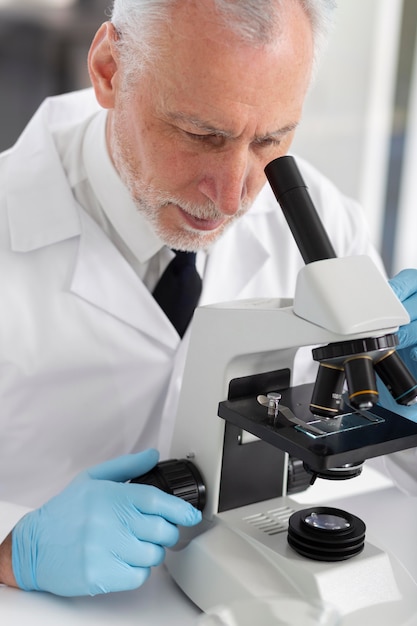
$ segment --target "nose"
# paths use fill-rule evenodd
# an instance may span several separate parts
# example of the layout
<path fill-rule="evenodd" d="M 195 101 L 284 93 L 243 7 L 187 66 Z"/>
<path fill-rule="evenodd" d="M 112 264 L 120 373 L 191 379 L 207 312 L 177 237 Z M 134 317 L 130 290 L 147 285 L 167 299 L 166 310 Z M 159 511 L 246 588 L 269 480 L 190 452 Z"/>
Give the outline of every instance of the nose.
<path fill-rule="evenodd" d="M 249 152 L 247 148 L 242 148 L 218 153 L 210 156 L 209 162 L 205 164 L 204 172 L 198 186 L 199 191 L 209 199 L 224 216 L 232 216 L 238 212 L 247 194 L 247 187 L 250 167 L 249 166 Z"/>

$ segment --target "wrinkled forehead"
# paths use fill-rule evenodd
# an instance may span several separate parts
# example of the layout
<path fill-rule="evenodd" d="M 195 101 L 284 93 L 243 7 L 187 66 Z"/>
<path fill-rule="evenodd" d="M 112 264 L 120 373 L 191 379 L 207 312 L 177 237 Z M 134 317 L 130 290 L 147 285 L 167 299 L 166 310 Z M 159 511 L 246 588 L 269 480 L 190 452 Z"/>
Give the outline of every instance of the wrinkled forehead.
<path fill-rule="evenodd" d="M 224 26 L 224 22 L 214 13 L 205 14 L 198 20 L 199 8 L 194 6 L 194 18 L 186 20 L 188 13 L 184 6 L 161 35 L 161 53 L 157 61 L 150 70 L 155 92 L 159 94 L 161 107 L 212 120 L 217 124 L 230 117 L 257 124 L 262 120 L 268 128 L 256 131 L 262 132 L 297 121 L 310 80 L 313 54 L 313 39 L 310 23 L 298 3 L 294 1 L 292 11 L 288 10 L 285 19 L 281 19 L 280 32 L 273 42 L 262 46 L 249 43 Z"/>

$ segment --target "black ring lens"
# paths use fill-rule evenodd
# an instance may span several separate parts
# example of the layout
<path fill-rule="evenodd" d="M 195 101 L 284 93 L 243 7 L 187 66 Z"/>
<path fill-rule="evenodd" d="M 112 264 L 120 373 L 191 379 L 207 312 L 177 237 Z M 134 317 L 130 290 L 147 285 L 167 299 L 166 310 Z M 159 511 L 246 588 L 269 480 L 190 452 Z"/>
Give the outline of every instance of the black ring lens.
<path fill-rule="evenodd" d="M 314 560 L 323 561 L 340 561 L 348 559 L 360 553 L 364 547 L 366 526 L 361 519 L 345 511 L 330 507 L 317 507 L 299 511 L 290 516 L 287 540 L 290 546 L 301 555 Z"/>

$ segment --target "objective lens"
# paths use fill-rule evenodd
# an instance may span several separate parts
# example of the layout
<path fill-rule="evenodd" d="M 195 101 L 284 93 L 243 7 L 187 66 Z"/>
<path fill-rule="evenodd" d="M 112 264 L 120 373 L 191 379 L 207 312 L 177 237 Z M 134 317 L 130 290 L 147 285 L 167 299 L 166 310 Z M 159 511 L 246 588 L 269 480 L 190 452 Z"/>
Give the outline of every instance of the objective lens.
<path fill-rule="evenodd" d="M 344 371 L 342 367 L 327 363 L 320 363 L 310 404 L 310 409 L 313 414 L 324 417 L 334 417 L 338 415 L 340 410 L 344 380 Z"/>
<path fill-rule="evenodd" d="M 396 351 L 388 352 L 375 363 L 375 369 L 382 381 L 386 386 L 397 403 L 404 405 L 411 405 L 417 402 L 417 382 L 412 375 Z"/>
<path fill-rule="evenodd" d="M 349 403 L 355 408 L 363 410 L 371 408 L 378 400 L 378 394 L 374 369 L 371 357 L 367 355 L 360 355 L 347 359 L 344 363 L 344 367 L 348 390 Z"/>

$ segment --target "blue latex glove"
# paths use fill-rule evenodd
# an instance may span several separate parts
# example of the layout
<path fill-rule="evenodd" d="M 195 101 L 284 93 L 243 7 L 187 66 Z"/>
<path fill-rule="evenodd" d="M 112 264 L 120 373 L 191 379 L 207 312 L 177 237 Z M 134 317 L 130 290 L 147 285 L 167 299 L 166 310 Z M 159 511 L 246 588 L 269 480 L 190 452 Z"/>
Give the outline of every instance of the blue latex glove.
<path fill-rule="evenodd" d="M 391 287 L 409 314 L 410 319 L 410 323 L 400 328 L 398 334 L 400 343 L 399 347 L 401 350 L 400 355 L 411 369 L 413 374 L 417 373 L 417 269 L 407 269 L 402 271 L 389 281 Z"/>
<path fill-rule="evenodd" d="M 67 488 L 40 508 L 28 514 L 18 522 L 12 533 L 12 565 L 17 585 L 24 590 L 42 590 L 64 596 L 89 595 L 137 588 L 150 576 L 150 567 L 159 565 L 164 560 L 165 548 L 175 544 L 179 536 L 177 525 L 191 526 L 201 521 L 201 513 L 184 501 L 151 486 L 124 482 L 150 470 L 158 461 L 158 452 L 151 449 L 139 454 L 123 456 L 91 468 L 77 476 Z"/>
<path fill-rule="evenodd" d="M 399 344 L 398 353 L 412 374 L 417 379 L 417 269 L 407 269 L 401 271 L 393 278 L 389 282 L 394 292 L 402 303 L 409 315 L 410 319 L 410 323 L 401 327 L 398 332 Z M 417 406 L 406 407 L 396 403 L 384 385 L 379 380 L 378 389 L 380 394 L 379 403 L 383 406 L 412 420 L 417 422 Z"/>

